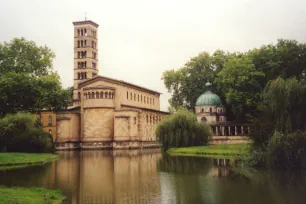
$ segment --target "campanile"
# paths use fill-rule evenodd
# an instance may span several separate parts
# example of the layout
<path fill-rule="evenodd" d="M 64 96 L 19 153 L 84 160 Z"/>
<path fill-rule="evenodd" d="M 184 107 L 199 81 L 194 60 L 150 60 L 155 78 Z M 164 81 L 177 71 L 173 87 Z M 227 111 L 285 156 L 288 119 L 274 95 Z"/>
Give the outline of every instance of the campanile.
<path fill-rule="evenodd" d="M 86 21 L 81 21 L 73 22 L 74 28 L 74 78 L 73 105 L 79 105 L 81 95 L 78 89 L 78 84 L 83 81 L 89 79 L 96 77 L 98 74 L 98 29 L 99 25 L 95 22 L 88 20 L 84 20 Z"/>

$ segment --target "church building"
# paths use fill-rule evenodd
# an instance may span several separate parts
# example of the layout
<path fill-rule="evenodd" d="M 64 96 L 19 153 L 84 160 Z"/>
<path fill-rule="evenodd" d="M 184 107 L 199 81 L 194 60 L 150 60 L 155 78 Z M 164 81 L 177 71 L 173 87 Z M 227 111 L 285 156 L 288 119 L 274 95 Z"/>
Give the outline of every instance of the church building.
<path fill-rule="evenodd" d="M 56 113 L 56 127 L 55 146 L 57 150 L 72 149 L 121 149 L 159 147 L 155 133 L 156 126 L 167 113 L 160 110 L 160 93 L 153 90 L 120 80 L 98 75 L 99 71 L 98 48 L 98 24 L 89 20 L 73 22 L 74 28 L 74 65 L 73 106 L 69 107 L 65 112 Z"/>

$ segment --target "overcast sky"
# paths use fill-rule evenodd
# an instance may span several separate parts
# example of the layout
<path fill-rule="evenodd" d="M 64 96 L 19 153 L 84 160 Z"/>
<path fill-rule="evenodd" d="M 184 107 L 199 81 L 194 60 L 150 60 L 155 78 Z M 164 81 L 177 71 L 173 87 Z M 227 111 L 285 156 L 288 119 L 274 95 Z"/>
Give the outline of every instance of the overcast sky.
<path fill-rule="evenodd" d="M 25 0 L 0 0 L 0 42 L 9 41 L 15 37 L 24 37 L 28 40 L 33 40 L 39 45 L 45 44 L 55 52 L 56 56 L 53 67 L 59 72 L 64 87 L 73 86 L 73 27 L 72 22 L 83 20 L 86 12 L 87 18 L 99 24 L 99 74 L 137 84 L 163 93 L 161 97 L 161 109 L 167 111 L 169 95 L 161 79 L 162 73 L 166 70 L 179 68 L 192 57 L 203 51 L 212 52 L 217 49 L 222 49 L 230 51 L 243 51 L 269 43 L 274 43 L 279 38 L 294 39 L 302 42 L 306 42 L 306 0 L 149 0 Z"/>

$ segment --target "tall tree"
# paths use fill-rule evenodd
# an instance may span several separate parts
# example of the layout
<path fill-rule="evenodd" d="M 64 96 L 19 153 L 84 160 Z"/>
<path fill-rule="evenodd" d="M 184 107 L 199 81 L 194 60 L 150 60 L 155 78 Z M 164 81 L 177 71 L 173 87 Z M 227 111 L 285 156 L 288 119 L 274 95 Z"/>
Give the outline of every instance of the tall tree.
<path fill-rule="evenodd" d="M 206 89 L 205 85 L 208 81 L 212 82 L 216 75 L 223 67 L 228 54 L 218 49 L 212 56 L 205 52 L 201 53 L 197 56 L 192 58 L 181 68 L 177 70 L 170 70 L 163 73 L 163 79 L 166 87 L 171 94 L 172 92 L 172 97 L 168 102 L 176 109 L 180 107 L 185 107 L 189 109 L 193 109 L 195 105 L 196 100 Z"/>
<path fill-rule="evenodd" d="M 230 105 L 238 121 L 245 122 L 247 114 L 252 114 L 252 112 L 256 110 L 256 107 L 259 102 L 261 98 L 261 92 L 263 88 L 265 76 L 263 72 L 257 70 L 253 64 L 251 59 L 247 56 L 243 54 L 238 54 L 240 55 L 233 56 L 228 59 L 224 65 L 224 68 L 218 73 L 215 81 L 219 89 L 223 90 L 225 94 L 227 103 Z"/>
<path fill-rule="evenodd" d="M 46 108 L 52 110 L 59 110 L 65 108 L 71 101 L 71 89 L 64 90 L 62 87 L 59 76 L 52 71 L 52 61 L 55 55 L 48 47 L 37 46 L 33 41 L 28 41 L 23 38 L 19 39 L 15 38 L 11 42 L 0 44 L 0 115 L 4 115 L 8 113 L 12 113 L 20 111 L 37 111 Z"/>
<path fill-rule="evenodd" d="M 24 73 L 30 74 L 36 76 L 48 75 L 53 71 L 52 66 L 52 62 L 55 56 L 55 54 L 46 46 L 37 46 L 35 42 L 31 41 L 28 41 L 24 38 L 14 38 L 10 43 L 4 42 L 2 45 L 0 42 L 0 76 L 5 74 L 9 72 Z"/>

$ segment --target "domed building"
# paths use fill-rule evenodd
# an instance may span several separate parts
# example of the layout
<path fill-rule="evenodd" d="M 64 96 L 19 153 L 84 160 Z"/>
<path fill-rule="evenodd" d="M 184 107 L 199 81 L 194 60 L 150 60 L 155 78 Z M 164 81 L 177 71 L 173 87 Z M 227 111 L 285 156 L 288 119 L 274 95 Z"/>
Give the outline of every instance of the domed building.
<path fill-rule="evenodd" d="M 216 94 L 212 92 L 212 87 L 211 83 L 207 82 L 206 84 L 207 90 L 206 92 L 199 96 L 196 102 L 195 111 L 197 116 L 197 120 L 204 123 L 211 124 L 223 123 L 226 122 L 226 110 L 222 104 L 220 97 Z"/>

